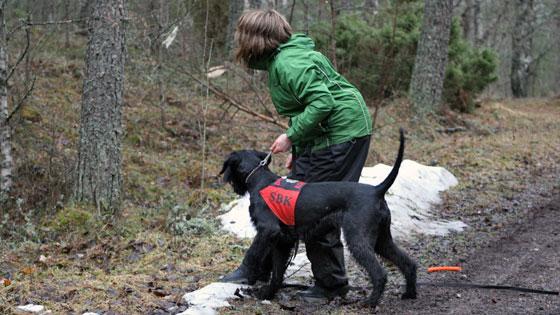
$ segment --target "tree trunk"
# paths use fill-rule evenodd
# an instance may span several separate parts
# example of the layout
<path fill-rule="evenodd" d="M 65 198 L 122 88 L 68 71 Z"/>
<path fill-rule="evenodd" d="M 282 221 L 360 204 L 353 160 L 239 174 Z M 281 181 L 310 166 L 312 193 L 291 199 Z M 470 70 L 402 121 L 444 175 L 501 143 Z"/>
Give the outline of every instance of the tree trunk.
<path fill-rule="evenodd" d="M 448 45 L 449 41 L 452 17 L 453 0 L 425 0 L 424 18 L 421 37 L 418 44 L 414 68 L 409 89 L 410 97 L 413 103 L 416 114 L 421 118 L 427 113 L 436 111 L 440 105 L 448 55 Z"/>
<path fill-rule="evenodd" d="M 534 5 L 534 0 L 514 0 L 514 23 L 512 31 L 512 48 L 511 71 L 511 85 L 512 95 L 517 98 L 528 96 L 529 83 L 530 79 L 530 70 L 532 63 L 533 37 Z"/>
<path fill-rule="evenodd" d="M 226 35 L 226 51 L 228 56 L 233 57 L 234 39 L 235 32 L 237 21 L 241 15 L 244 8 L 244 0 L 229 0 L 229 6 L 228 25 Z"/>
<path fill-rule="evenodd" d="M 369 15 L 375 15 L 378 13 L 379 5 L 379 0 L 365 0 L 364 3 L 364 8 L 363 13 L 364 17 L 367 17 Z"/>
<path fill-rule="evenodd" d="M 476 46 L 480 45 L 481 35 L 480 23 L 481 7 L 481 0 L 465 0 L 465 10 L 462 15 L 462 21 L 463 33 L 466 39 L 471 43 Z"/>
<path fill-rule="evenodd" d="M 0 203 L 4 202 L 7 198 L 12 186 L 12 176 L 13 164 L 11 144 L 11 130 L 7 120 L 9 115 L 8 104 L 8 84 L 7 80 L 8 70 L 8 50 L 6 37 L 5 10 L 6 0 L 1 0 L 0 3 Z"/>
<path fill-rule="evenodd" d="M 94 0 L 93 6 L 88 24 L 89 30 L 89 40 L 86 55 L 86 72 L 83 88 L 77 172 L 77 180 L 75 192 L 75 200 L 96 204 L 99 213 L 103 210 L 115 213 L 120 209 L 122 190 L 122 176 L 121 172 L 122 156 L 121 150 L 122 142 L 122 112 L 124 81 L 125 47 L 125 23 L 126 15 L 125 0 Z"/>

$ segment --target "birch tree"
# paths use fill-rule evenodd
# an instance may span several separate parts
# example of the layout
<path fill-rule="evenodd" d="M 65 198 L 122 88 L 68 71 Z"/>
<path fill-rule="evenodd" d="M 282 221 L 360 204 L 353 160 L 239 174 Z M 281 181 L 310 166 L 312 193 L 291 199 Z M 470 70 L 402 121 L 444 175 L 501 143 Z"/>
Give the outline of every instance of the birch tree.
<path fill-rule="evenodd" d="M 5 200 L 12 187 L 12 174 L 13 164 L 11 144 L 11 131 L 8 122 L 9 109 L 8 108 L 8 53 L 6 35 L 5 12 L 6 0 L 2 0 L 0 3 L 0 203 Z"/>
<path fill-rule="evenodd" d="M 75 198 L 79 201 L 95 204 L 99 213 L 102 209 L 115 212 L 119 210 L 122 193 L 122 176 L 121 172 L 122 156 L 121 150 L 122 140 L 122 112 L 124 81 L 125 47 L 125 23 L 126 15 L 125 0 L 95 0 L 92 4 L 91 17 L 88 22 L 89 34 L 89 40 L 86 55 L 86 72 L 83 87 L 77 172 L 77 181 L 75 191 Z"/>
<path fill-rule="evenodd" d="M 421 36 L 418 44 L 414 68 L 409 89 L 410 97 L 414 105 L 415 112 L 421 117 L 426 113 L 435 111 L 440 104 L 448 55 L 448 47 L 452 18 L 453 4 L 453 0 L 425 0 L 424 17 Z"/>

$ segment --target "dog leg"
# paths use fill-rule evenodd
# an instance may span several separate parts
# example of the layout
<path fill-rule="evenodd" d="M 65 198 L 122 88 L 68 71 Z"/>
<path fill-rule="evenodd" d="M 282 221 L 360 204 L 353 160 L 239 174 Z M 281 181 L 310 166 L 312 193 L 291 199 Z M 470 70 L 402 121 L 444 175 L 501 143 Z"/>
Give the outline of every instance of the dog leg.
<path fill-rule="evenodd" d="M 406 291 L 401 297 L 404 299 L 415 299 L 417 295 L 416 288 L 417 268 L 417 264 L 404 252 L 394 243 L 390 231 L 390 220 L 384 220 L 386 221 L 381 223 L 375 249 L 378 254 L 387 259 L 396 265 L 404 276 L 406 280 Z"/>
<path fill-rule="evenodd" d="M 345 221 L 343 227 L 344 234 L 348 248 L 360 266 L 362 266 L 367 272 L 370 278 L 373 288 L 372 292 L 367 302 L 369 304 L 373 307 L 376 307 L 383 293 L 387 279 L 387 273 L 383 269 L 375 256 L 373 248 L 374 244 L 368 244 L 367 240 L 371 239 L 362 233 L 357 233 L 352 227 L 353 223 L 349 222 L 350 220 Z M 359 226 L 359 222 L 357 224 L 353 226 Z"/>
<path fill-rule="evenodd" d="M 271 235 L 265 231 L 258 232 L 253 241 L 250 248 L 245 255 L 243 263 L 248 267 L 250 271 L 248 275 L 248 284 L 251 285 L 255 284 L 259 277 L 263 272 L 267 272 L 268 260 L 271 254 L 270 243 L 271 239 Z"/>
<path fill-rule="evenodd" d="M 262 287 L 258 290 L 257 297 L 260 299 L 272 299 L 276 293 L 280 288 L 283 282 L 285 272 L 288 266 L 289 261 L 295 242 L 287 241 L 281 240 L 283 241 L 278 241 L 273 245 L 274 247 L 272 250 L 272 276 L 269 284 Z"/>

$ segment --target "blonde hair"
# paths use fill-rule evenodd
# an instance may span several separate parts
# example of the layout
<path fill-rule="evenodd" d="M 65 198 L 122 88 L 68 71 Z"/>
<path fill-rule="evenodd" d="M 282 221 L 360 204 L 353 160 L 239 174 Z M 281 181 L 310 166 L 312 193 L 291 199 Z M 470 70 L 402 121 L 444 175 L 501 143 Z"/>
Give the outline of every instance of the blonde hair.
<path fill-rule="evenodd" d="M 253 10 L 243 13 L 238 20 L 235 36 L 236 46 L 235 58 L 237 62 L 247 65 L 252 60 L 256 60 L 269 55 L 281 44 L 286 42 L 291 37 L 292 29 L 286 18 L 276 11 L 271 9 L 266 10 Z"/>

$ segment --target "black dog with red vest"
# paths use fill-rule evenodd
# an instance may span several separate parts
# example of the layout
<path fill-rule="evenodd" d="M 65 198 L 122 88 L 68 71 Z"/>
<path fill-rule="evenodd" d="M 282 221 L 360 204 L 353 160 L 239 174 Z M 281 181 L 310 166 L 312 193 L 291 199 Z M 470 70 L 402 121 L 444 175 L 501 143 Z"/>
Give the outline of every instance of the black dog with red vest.
<path fill-rule="evenodd" d="M 261 299 L 271 299 L 282 285 L 283 277 L 298 238 L 311 238 L 321 232 L 321 221 L 337 217 L 342 228 L 348 249 L 355 259 L 367 272 L 374 288 L 367 302 L 373 306 L 377 305 L 385 286 L 387 275 L 375 257 L 375 252 L 394 263 L 406 278 L 406 290 L 401 298 L 416 298 L 416 263 L 394 244 L 390 231 L 391 215 L 384 196 L 396 178 L 404 154 L 404 131 L 400 129 L 400 145 L 397 159 L 393 168 L 387 178 L 378 186 L 349 182 L 334 182 L 304 183 L 282 179 L 268 169 L 268 163 L 258 165 L 262 161 L 267 161 L 267 153 L 245 150 L 231 153 L 224 163 L 220 174 L 224 174 L 224 180 L 230 183 L 237 194 L 242 195 L 249 191 L 250 197 L 250 216 L 257 233 L 252 246 L 257 246 L 257 255 L 246 257 L 246 261 L 257 269 L 266 263 L 264 259 L 272 253 L 272 277 L 269 284 L 261 287 L 256 296 Z M 249 279 L 249 283 L 254 283 L 257 279 Z"/>

